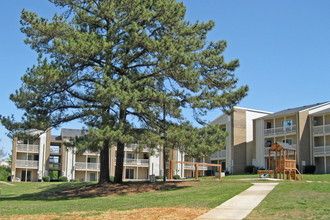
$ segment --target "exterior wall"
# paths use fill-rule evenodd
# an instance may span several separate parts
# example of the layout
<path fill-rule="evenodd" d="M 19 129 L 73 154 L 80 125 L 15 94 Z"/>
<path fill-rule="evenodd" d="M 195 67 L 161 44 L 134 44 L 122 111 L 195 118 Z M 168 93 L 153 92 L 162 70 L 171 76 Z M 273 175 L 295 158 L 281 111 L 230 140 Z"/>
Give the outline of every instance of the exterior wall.
<path fill-rule="evenodd" d="M 297 161 L 299 169 L 299 170 L 303 170 L 303 166 L 312 164 L 312 162 L 310 159 L 310 147 L 311 149 L 310 142 L 310 123 L 309 121 L 310 119 L 308 110 L 303 112 L 299 112 L 298 115 L 299 120 L 297 132 L 298 136 L 298 140 L 299 140 L 297 148 Z"/>
<path fill-rule="evenodd" d="M 233 144 L 232 151 L 232 155 L 234 167 L 233 168 L 233 173 L 236 174 L 244 173 L 244 169 L 247 163 L 246 162 L 246 110 L 242 109 L 235 109 L 234 113 L 233 114 L 233 135 L 232 140 Z"/>
<path fill-rule="evenodd" d="M 75 179 L 79 179 L 79 181 L 85 181 L 85 171 L 75 171 Z"/>
<path fill-rule="evenodd" d="M 268 167 L 266 167 L 265 158 L 265 152 L 264 147 L 265 143 L 264 140 L 264 120 L 262 119 L 259 119 L 255 120 L 255 139 L 256 157 L 256 162 L 255 166 L 259 168 L 263 168 L 268 169 Z"/>

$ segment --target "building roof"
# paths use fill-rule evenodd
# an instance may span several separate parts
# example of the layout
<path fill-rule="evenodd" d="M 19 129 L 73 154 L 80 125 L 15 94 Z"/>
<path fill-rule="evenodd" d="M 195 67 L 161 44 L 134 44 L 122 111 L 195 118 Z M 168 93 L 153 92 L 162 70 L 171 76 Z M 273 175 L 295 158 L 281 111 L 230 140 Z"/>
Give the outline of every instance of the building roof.
<path fill-rule="evenodd" d="M 88 131 L 80 129 L 68 129 L 65 128 L 61 129 L 61 136 L 64 137 L 79 137 L 87 134 L 88 132 Z"/>
<path fill-rule="evenodd" d="M 266 115 L 268 116 L 260 117 L 263 118 L 267 118 L 274 117 L 278 116 L 291 114 L 296 113 L 302 111 L 308 110 L 308 109 L 317 107 L 318 106 L 329 102 L 321 102 L 323 103 L 318 103 L 310 105 L 303 106 L 299 107 L 286 109 L 278 112 L 276 112 L 272 114 Z"/>
<path fill-rule="evenodd" d="M 317 115 L 321 114 L 330 113 L 330 108 L 326 108 L 328 109 L 324 109 L 324 110 L 313 113 L 312 115 Z"/>
<path fill-rule="evenodd" d="M 269 151 L 279 151 L 283 149 L 286 150 L 290 150 L 295 151 L 296 149 L 287 143 L 280 142 L 276 142 L 273 146 L 269 148 Z"/>

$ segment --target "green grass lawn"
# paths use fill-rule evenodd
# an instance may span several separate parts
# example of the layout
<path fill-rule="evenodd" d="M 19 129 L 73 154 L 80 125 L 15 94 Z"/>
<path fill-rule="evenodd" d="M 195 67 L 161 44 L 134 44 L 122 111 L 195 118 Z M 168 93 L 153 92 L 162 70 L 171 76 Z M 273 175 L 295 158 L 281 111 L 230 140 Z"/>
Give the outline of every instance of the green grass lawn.
<path fill-rule="evenodd" d="M 9 186 L 0 184 L 1 193 L 0 202 L 0 216 L 5 217 L 10 215 L 23 214 L 61 213 L 88 211 L 101 212 L 109 210 L 126 210 L 139 208 L 160 207 L 182 207 L 208 209 L 214 208 L 230 198 L 236 195 L 249 187 L 254 180 L 242 181 L 238 179 L 251 178 L 257 178 L 257 175 L 232 175 L 224 178 L 220 181 L 214 178 L 203 178 L 196 184 L 189 186 L 154 192 L 126 195 L 119 195 L 104 197 L 92 197 L 88 198 L 70 197 L 46 197 L 47 193 L 69 188 L 72 187 L 80 187 L 92 183 L 13 183 L 17 186 Z M 281 181 L 278 185 L 255 210 L 251 212 L 247 219 L 329 219 L 330 208 L 330 175 L 304 175 L 304 181 Z"/>
<path fill-rule="evenodd" d="M 252 211 L 246 219 L 318 219 L 330 219 L 330 175 L 304 175 L 304 181 L 283 181 L 265 198 L 257 208 Z"/>
<path fill-rule="evenodd" d="M 222 203 L 237 194 L 251 186 L 249 182 L 236 182 L 235 184 L 231 181 L 208 180 L 202 180 L 191 186 L 177 188 L 172 188 L 168 190 L 154 192 L 125 195 L 119 195 L 104 197 L 78 198 L 64 197 L 59 198 L 55 197 L 39 196 L 50 192 L 68 188 L 66 187 L 80 186 L 88 183 L 13 183 L 17 186 L 12 186 L 0 185 L 2 193 L 0 200 L 0 216 L 20 214 L 59 213 L 71 212 L 88 211 L 126 210 L 130 209 L 154 207 L 184 207 L 210 209 Z"/>

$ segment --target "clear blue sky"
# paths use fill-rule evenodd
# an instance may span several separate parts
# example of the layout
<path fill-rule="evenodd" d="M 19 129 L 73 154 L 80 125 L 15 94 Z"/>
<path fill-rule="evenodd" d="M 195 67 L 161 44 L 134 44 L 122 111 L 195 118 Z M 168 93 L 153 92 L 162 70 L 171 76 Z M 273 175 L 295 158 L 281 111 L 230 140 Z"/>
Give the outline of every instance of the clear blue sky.
<path fill-rule="evenodd" d="M 208 39 L 213 41 L 224 40 L 228 41 L 228 47 L 224 54 L 227 60 L 238 58 L 241 65 L 236 72 L 240 85 L 247 84 L 250 88 L 248 96 L 242 100 L 238 106 L 275 112 L 283 109 L 311 104 L 330 100 L 330 0 L 324 0 L 313 1 L 309 0 L 279 0 L 275 1 L 257 0 L 248 1 L 244 0 L 183 0 L 188 9 L 186 19 L 193 21 L 197 20 L 206 21 L 211 19 L 215 21 L 217 27 L 208 35 Z M 23 41 L 25 37 L 20 31 L 19 15 L 23 8 L 32 11 L 44 17 L 51 17 L 53 13 L 59 10 L 46 0 L 18 0 L 8 1 L 2 0 L 0 4 L 0 25 L 2 32 L 0 36 L 1 47 L 0 54 L 1 77 L 0 86 L 0 101 L 1 105 L 0 112 L 3 116 L 13 114 L 19 119 L 22 113 L 18 111 L 9 99 L 9 95 L 21 86 L 20 78 L 25 72 L 27 67 L 31 67 L 36 61 L 36 54 Z M 7 131 L 0 124 L 0 147 L 5 148 L 5 151 L 10 152 L 12 142 L 4 135 Z M 219 116 L 221 112 L 212 111 L 207 116 L 207 120 L 212 120 Z M 64 127 L 80 128 L 77 122 Z"/>

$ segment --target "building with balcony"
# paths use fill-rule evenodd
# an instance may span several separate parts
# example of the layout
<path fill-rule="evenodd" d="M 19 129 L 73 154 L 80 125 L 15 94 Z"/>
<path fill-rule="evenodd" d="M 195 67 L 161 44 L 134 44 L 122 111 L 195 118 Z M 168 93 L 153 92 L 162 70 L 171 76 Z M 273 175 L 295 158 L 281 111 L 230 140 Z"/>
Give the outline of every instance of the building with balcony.
<path fill-rule="evenodd" d="M 330 135 L 327 143 L 327 135 L 324 133 L 327 129 L 327 123 L 330 123 L 330 115 L 327 119 L 327 112 L 330 108 L 330 102 L 326 102 L 283 110 L 263 117 L 254 119 L 254 127 L 255 131 L 254 142 L 256 150 L 256 167 L 268 168 L 268 150 L 274 143 L 279 142 L 287 143 L 297 151 L 297 165 L 300 171 L 303 171 L 304 166 L 316 164 L 317 172 L 322 172 L 325 170 L 320 168 L 321 163 L 323 167 L 327 167 L 322 164 L 326 164 L 326 154 L 319 155 L 319 152 L 325 152 L 327 144 L 328 142 L 330 145 Z M 271 167 L 273 162 L 273 158 L 271 155 Z"/>
<path fill-rule="evenodd" d="M 234 111 L 231 115 L 223 114 L 215 120 L 210 123 L 213 124 L 219 124 L 221 129 L 228 132 L 228 136 L 226 142 L 226 146 L 221 151 L 213 153 L 210 157 L 211 163 L 220 164 L 222 165 L 222 170 L 227 171 L 230 173 L 235 174 L 244 173 L 244 170 L 247 165 L 255 165 L 256 158 L 255 155 L 255 147 L 253 141 L 254 132 L 253 121 L 254 119 L 266 116 L 272 113 L 264 111 L 251 109 L 246 108 L 234 107 Z"/>
<path fill-rule="evenodd" d="M 316 169 L 316 173 L 330 173 L 330 108 L 314 112 L 311 116 L 311 137 L 312 135 L 311 144 L 312 148 L 311 149 L 312 161 L 314 165 L 315 163 Z"/>

